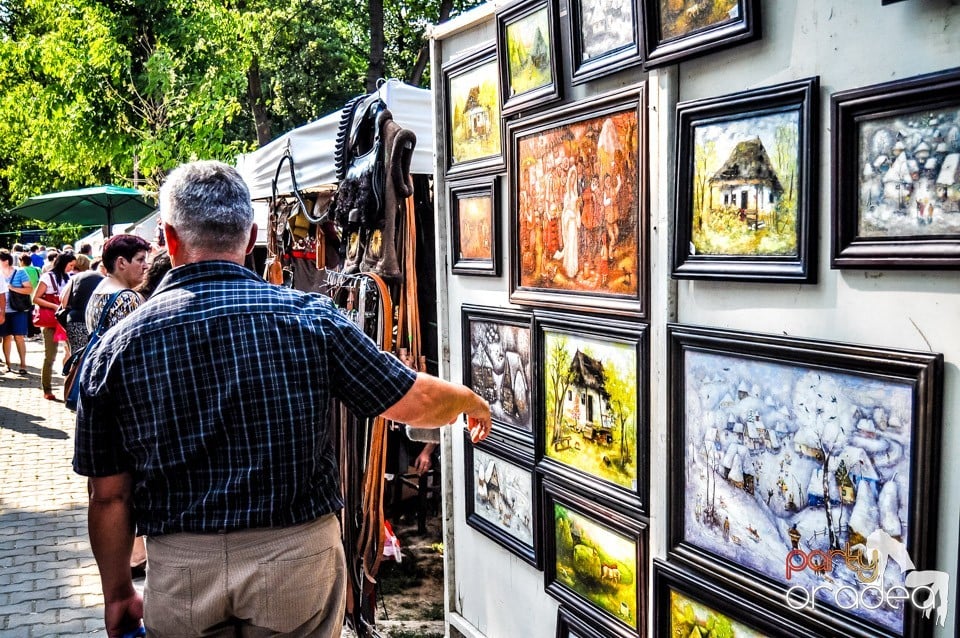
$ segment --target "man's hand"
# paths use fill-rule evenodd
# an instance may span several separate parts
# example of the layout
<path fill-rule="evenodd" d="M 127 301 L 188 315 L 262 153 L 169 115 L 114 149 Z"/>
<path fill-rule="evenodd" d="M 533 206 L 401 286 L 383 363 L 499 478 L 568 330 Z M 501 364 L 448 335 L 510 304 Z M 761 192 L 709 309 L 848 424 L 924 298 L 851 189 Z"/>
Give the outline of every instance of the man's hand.
<path fill-rule="evenodd" d="M 105 625 L 109 638 L 121 638 L 126 634 L 134 631 L 139 627 L 143 614 L 143 603 L 142 596 L 135 589 L 131 588 L 131 594 L 127 597 L 105 602 Z"/>
<path fill-rule="evenodd" d="M 430 470 L 432 466 L 432 453 L 436 446 L 434 443 L 428 443 L 423 448 L 419 455 L 415 458 L 413 465 L 418 475 L 422 475 Z"/>

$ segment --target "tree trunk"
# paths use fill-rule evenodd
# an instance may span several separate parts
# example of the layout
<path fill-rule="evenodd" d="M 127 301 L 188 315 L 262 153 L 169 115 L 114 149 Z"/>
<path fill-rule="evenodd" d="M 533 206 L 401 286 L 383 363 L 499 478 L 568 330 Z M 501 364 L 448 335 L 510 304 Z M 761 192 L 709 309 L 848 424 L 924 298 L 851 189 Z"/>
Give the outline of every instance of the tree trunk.
<path fill-rule="evenodd" d="M 385 72 L 384 51 L 385 47 L 384 24 L 384 7 L 383 0 L 368 0 L 368 5 L 370 17 L 370 49 L 366 88 L 367 92 L 371 93 L 377 90 L 377 83 L 379 79 L 384 78 Z"/>
<path fill-rule="evenodd" d="M 254 120 L 258 143 L 261 147 L 271 141 L 271 124 L 270 117 L 263 99 L 261 78 L 258 57 L 254 55 L 247 70 L 247 95 Z"/>
<path fill-rule="evenodd" d="M 415 86 L 419 86 L 421 84 L 426 67 L 430 57 L 429 45 L 429 41 L 426 37 L 419 51 L 417 59 L 413 68 L 408 78 L 408 83 Z M 442 0 L 440 5 L 437 23 L 442 23 L 448 20 L 453 7 L 453 0 Z"/>

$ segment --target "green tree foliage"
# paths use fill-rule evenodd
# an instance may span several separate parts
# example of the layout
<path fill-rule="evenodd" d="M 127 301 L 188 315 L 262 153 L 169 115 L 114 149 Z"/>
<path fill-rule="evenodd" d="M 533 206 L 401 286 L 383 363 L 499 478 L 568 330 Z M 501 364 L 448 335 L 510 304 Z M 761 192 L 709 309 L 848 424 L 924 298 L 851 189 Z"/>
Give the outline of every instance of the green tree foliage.
<path fill-rule="evenodd" d="M 345 0 L 0 0 L 0 210 L 8 210 L 30 195 L 111 183 L 156 189 L 168 170 L 195 157 L 228 160 L 343 105 L 349 98 L 363 92 L 371 58 L 369 3 Z M 384 31 L 384 74 L 419 83 L 424 80 L 426 27 L 478 4 L 482 0 L 382 0 Z M 0 233 L 24 223 L 0 215 Z"/>

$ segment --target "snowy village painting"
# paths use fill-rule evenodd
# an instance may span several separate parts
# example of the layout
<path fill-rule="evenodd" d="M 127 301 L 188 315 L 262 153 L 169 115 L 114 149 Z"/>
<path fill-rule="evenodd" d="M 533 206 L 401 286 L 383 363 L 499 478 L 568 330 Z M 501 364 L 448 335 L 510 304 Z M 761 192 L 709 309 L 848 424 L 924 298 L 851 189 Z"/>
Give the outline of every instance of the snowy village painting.
<path fill-rule="evenodd" d="M 547 592 L 603 624 L 625 625 L 635 632 L 642 626 L 646 597 L 645 557 L 646 553 L 646 527 L 603 507 L 599 507 L 553 483 L 544 482 L 545 513 L 548 518 L 547 540 L 548 545 L 545 575 Z M 605 612 L 602 618 L 598 610 Z"/>
<path fill-rule="evenodd" d="M 478 161 L 487 158 L 500 162 L 502 150 L 499 83 L 499 74 L 495 52 L 491 50 L 456 61 L 444 68 L 447 81 L 448 134 L 450 138 L 450 154 L 451 168 L 458 167 L 466 163 L 476 166 Z"/>
<path fill-rule="evenodd" d="M 533 443 L 533 393 L 531 371 L 531 315 L 520 311 L 463 305 L 462 312 L 464 339 L 464 383 L 489 402 L 496 431 Z"/>
<path fill-rule="evenodd" d="M 952 71 L 834 94 L 834 179 L 837 191 L 833 211 L 836 236 L 834 240 L 835 267 L 871 265 L 866 259 L 873 258 L 890 267 L 910 268 L 922 265 L 960 267 L 960 97 L 960 71 Z"/>
<path fill-rule="evenodd" d="M 811 109 L 815 109 L 818 81 L 815 77 L 738 94 L 678 104 L 679 136 L 675 276 L 744 279 L 806 280 L 815 269 L 810 268 L 810 195 L 813 190 L 810 161 L 814 137 L 811 127 Z"/>
<path fill-rule="evenodd" d="M 570 3 L 572 15 L 571 22 L 572 80 L 574 84 L 619 71 L 641 62 L 639 38 L 639 14 L 634 0 L 574 0 Z"/>
<path fill-rule="evenodd" d="M 545 431 L 541 445 L 546 469 L 566 476 L 620 502 L 642 509 L 646 483 L 637 479 L 646 476 L 645 456 L 646 400 L 640 385 L 640 363 L 645 358 L 641 333 L 633 325 L 606 321 L 606 333 L 600 323 L 592 324 L 586 318 L 557 315 L 564 318 L 547 321 L 538 313 L 537 324 L 542 341 L 542 406 Z M 588 335 L 579 331 L 586 328 L 596 328 Z"/>
<path fill-rule="evenodd" d="M 932 420 L 933 406 L 916 404 L 929 390 L 937 355 L 897 353 L 897 357 L 918 359 L 894 373 L 896 364 L 890 351 L 857 349 L 858 356 L 843 354 L 841 344 L 821 344 L 817 348 L 825 363 L 816 366 L 789 363 L 789 350 L 806 344 L 779 337 L 780 345 L 764 345 L 764 338 L 732 332 L 730 342 L 698 337 L 696 329 L 671 327 L 672 379 L 676 418 L 672 450 L 678 465 L 674 470 L 672 536 L 684 546 L 697 548 L 788 587 L 817 588 L 817 606 L 838 606 L 833 593 L 844 587 L 863 596 L 868 605 L 848 612 L 901 635 L 905 613 L 874 597 L 870 578 L 838 561 L 820 573 L 799 560 L 812 552 L 838 550 L 854 556 L 873 556 L 872 549 L 896 546 L 904 551 L 934 530 L 915 527 L 928 522 L 915 515 L 919 493 L 912 477 L 919 475 L 935 450 L 917 446 L 929 441 L 930 424 L 918 431 L 919 413 Z M 883 575 L 883 590 L 904 585 L 906 570 L 915 568 L 910 559 L 891 555 Z M 888 359 L 886 373 L 861 371 L 867 358 Z M 704 349 L 678 346 L 686 340 L 710 346 Z M 800 567 L 787 569 L 791 556 Z M 918 565 L 926 558 L 912 555 Z"/>
<path fill-rule="evenodd" d="M 606 109 L 600 100 L 565 111 L 566 121 L 546 116 L 537 122 L 525 121 L 509 125 L 512 148 L 511 192 L 514 202 L 510 212 L 514 229 L 511 300 L 567 308 L 572 304 L 587 306 L 600 312 L 637 311 L 646 292 L 642 239 L 646 233 L 641 209 L 645 184 L 637 179 L 643 176 L 643 164 L 639 154 L 641 134 L 636 91 L 630 91 L 606 100 Z"/>
<path fill-rule="evenodd" d="M 465 466 L 474 479 L 466 485 L 466 516 L 468 524 L 502 545 L 535 567 L 539 567 L 539 542 L 537 538 L 536 525 L 538 518 L 538 504 L 535 500 L 532 454 L 523 455 L 512 446 L 508 446 L 498 440 L 489 440 L 481 446 L 474 446 L 465 436 L 464 440 Z"/>

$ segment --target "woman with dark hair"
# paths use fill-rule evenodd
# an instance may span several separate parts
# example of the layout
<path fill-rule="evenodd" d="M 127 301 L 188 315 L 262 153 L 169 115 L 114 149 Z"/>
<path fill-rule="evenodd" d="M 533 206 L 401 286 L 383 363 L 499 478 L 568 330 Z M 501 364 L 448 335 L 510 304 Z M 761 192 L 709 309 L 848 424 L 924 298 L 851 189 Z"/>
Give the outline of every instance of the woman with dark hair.
<path fill-rule="evenodd" d="M 150 264 L 142 283 L 136 289 L 145 300 L 151 296 L 165 275 L 172 267 L 169 255 L 166 249 L 160 249 L 150 260 Z"/>
<path fill-rule="evenodd" d="M 3 352 L 7 372 L 12 374 L 11 355 L 12 346 L 15 342 L 19 357 L 20 365 L 18 372 L 21 375 L 27 375 L 25 338 L 28 332 L 30 310 L 14 310 L 9 293 L 17 293 L 30 296 L 33 290 L 29 277 L 26 271 L 16 268 L 12 254 L 7 249 L 0 249 L 0 275 L 6 280 L 8 292 L 6 299 L 5 320 L 0 326 L 0 334 L 3 340 Z"/>
<path fill-rule="evenodd" d="M 107 310 L 108 314 L 105 323 L 106 328 L 112 327 L 140 305 L 144 299 L 134 289 L 142 282 L 147 269 L 147 256 L 151 244 L 138 236 L 125 234 L 112 236 L 104 244 L 102 252 L 102 263 L 108 273 L 94 291 L 86 307 L 86 321 L 88 332 L 92 333 L 97 327 L 100 317 L 112 295 L 116 292 L 120 293 L 113 304 Z"/>
<path fill-rule="evenodd" d="M 71 251 L 58 254 L 51 269 L 41 276 L 34 294 L 33 301 L 38 306 L 48 308 L 55 312 L 59 309 L 59 303 L 54 303 L 44 298 L 48 292 L 56 295 L 58 299 L 70 280 L 70 273 L 77 258 Z M 52 390 L 52 371 L 58 348 L 57 343 L 66 340 L 66 334 L 61 326 L 57 324 L 56 328 L 46 327 L 41 328 L 44 344 L 44 360 L 41 372 L 41 382 L 44 398 L 48 400 L 57 400 Z"/>
<path fill-rule="evenodd" d="M 151 247 L 149 243 L 138 236 L 125 234 L 111 237 L 104 243 L 101 255 L 103 266 L 108 273 L 93 292 L 86 306 L 86 322 L 88 334 L 92 334 L 98 327 L 102 313 L 107 312 L 103 329 L 110 329 L 143 303 L 143 297 L 133 289 L 141 284 L 147 271 L 147 254 Z M 143 574 L 146 563 L 146 550 L 143 536 L 135 536 L 130 559 L 130 567 L 133 575 L 138 576 Z"/>

